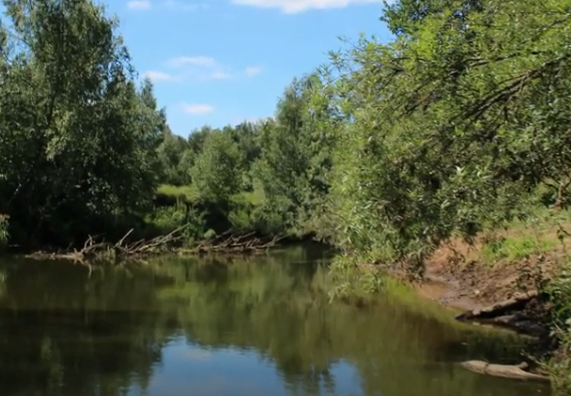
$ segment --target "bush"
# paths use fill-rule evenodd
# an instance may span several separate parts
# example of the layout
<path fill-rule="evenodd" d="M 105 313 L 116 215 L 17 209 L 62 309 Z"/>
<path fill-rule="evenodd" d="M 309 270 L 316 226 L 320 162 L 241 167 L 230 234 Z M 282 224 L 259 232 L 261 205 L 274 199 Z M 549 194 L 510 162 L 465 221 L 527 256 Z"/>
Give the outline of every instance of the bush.
<path fill-rule="evenodd" d="M 9 225 L 9 217 L 8 215 L 0 214 L 0 251 L 2 251 L 6 249 L 8 245 L 9 235 L 8 227 Z"/>
<path fill-rule="evenodd" d="M 553 311 L 552 335 L 560 341 L 560 346 L 550 361 L 545 363 L 544 366 L 549 372 L 552 378 L 554 390 L 559 394 L 571 394 L 571 266 L 569 263 L 551 283 L 548 291 L 550 292 L 554 306 Z"/>
<path fill-rule="evenodd" d="M 160 234 L 167 234 L 182 226 L 187 225 L 182 235 L 186 238 L 189 243 L 196 239 L 201 239 L 205 231 L 205 226 L 204 215 L 193 209 L 184 205 L 176 205 L 178 206 L 157 208 L 148 216 L 147 221 L 151 227 L 149 233 Z"/>

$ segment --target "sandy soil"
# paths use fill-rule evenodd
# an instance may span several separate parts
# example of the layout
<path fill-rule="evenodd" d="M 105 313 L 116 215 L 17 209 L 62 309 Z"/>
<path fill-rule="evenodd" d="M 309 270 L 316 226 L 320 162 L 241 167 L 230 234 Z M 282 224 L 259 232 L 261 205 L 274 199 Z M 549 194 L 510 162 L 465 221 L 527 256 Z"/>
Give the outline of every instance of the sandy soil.
<path fill-rule="evenodd" d="M 501 262 L 491 265 L 477 261 L 477 247 L 470 247 L 465 243 L 457 241 L 439 249 L 427 263 L 424 281 L 414 283 L 415 287 L 423 297 L 436 301 L 446 306 L 467 310 L 480 309 L 484 307 L 513 297 L 515 293 L 521 293 L 538 289 L 538 284 L 549 279 L 555 271 L 555 257 L 539 256 L 530 257 L 518 262 Z"/>

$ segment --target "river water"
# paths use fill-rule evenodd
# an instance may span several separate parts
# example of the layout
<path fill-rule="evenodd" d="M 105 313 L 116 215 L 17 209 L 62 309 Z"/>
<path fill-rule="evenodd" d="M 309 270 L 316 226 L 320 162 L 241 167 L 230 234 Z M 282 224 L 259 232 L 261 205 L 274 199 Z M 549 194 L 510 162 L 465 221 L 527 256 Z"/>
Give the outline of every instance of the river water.
<path fill-rule="evenodd" d="M 481 376 L 458 367 L 457 362 L 469 359 L 488 359 L 498 362 L 512 362 L 522 344 L 513 334 L 454 323 L 449 312 L 405 293 L 388 293 L 374 304 L 357 307 L 339 302 L 330 303 L 324 291 L 327 286 L 327 254 L 319 250 L 297 247 L 254 259 L 234 259 L 231 263 L 212 260 L 170 258 L 150 261 L 145 265 L 102 266 L 90 269 L 83 265 L 52 261 L 5 259 L 0 263 L 0 395 L 5 396 L 119 396 L 291 396 L 295 395 L 374 396 L 507 396 L 548 395 L 550 390 L 540 385 Z"/>

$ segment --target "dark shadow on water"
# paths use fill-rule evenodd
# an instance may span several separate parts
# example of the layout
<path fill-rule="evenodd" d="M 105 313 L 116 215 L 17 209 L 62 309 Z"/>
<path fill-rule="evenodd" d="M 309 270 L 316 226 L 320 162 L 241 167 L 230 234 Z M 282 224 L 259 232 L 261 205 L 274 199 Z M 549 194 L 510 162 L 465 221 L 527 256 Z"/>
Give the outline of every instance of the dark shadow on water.
<path fill-rule="evenodd" d="M 440 396 L 510 396 L 548 394 L 550 389 L 537 385 L 474 375 L 458 367 L 457 362 L 468 359 L 483 359 L 514 363 L 523 342 L 510 333 L 486 331 L 453 323 L 441 316 L 389 297 L 370 307 L 357 309 L 346 305 L 328 302 L 326 264 L 331 258 L 329 252 L 296 247 L 253 259 L 234 259 L 232 263 L 216 260 L 160 259 L 143 266 L 98 267 L 90 274 L 86 267 L 67 263 L 9 260 L 0 264 L 0 395 L 6 396 L 58 395 L 65 396 L 183 396 L 327 395 Z"/>

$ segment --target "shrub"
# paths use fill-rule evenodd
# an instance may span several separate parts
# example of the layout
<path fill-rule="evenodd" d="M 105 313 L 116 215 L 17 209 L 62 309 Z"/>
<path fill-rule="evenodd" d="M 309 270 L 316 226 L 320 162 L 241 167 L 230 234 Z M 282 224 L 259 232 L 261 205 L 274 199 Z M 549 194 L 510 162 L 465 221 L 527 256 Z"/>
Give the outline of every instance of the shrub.
<path fill-rule="evenodd" d="M 0 214 L 0 251 L 2 251 L 6 249 L 8 245 L 9 235 L 8 227 L 9 225 L 9 217 L 8 215 Z"/>

